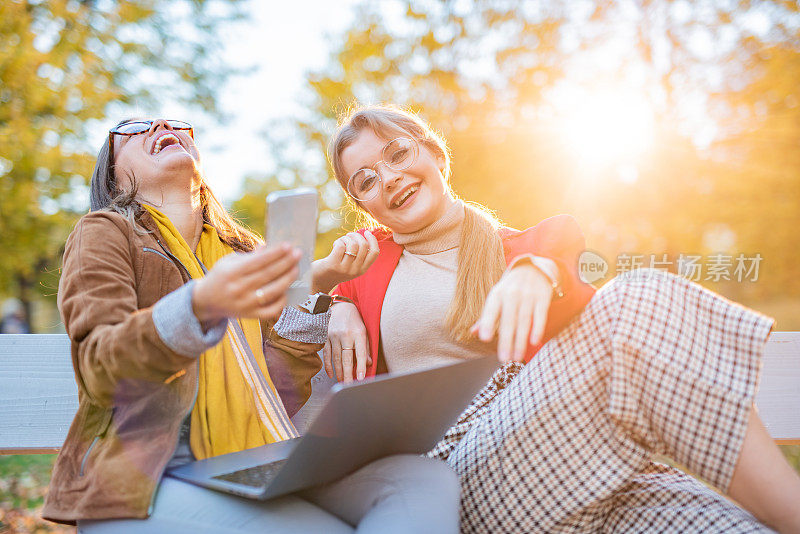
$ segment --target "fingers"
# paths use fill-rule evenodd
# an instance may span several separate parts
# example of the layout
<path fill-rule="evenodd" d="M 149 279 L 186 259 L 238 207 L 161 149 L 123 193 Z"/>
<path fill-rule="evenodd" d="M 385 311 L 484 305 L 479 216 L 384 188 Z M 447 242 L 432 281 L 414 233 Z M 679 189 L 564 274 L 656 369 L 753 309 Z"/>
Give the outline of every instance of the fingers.
<path fill-rule="evenodd" d="M 344 255 L 342 259 L 342 265 L 348 266 L 354 262 L 358 255 L 359 247 L 359 241 L 355 236 L 352 232 L 338 238 L 345 247 Z"/>
<path fill-rule="evenodd" d="M 332 366 L 336 380 L 340 382 L 343 381 L 343 373 L 341 357 L 342 355 L 340 340 L 336 337 L 331 337 L 330 340 Z"/>
<path fill-rule="evenodd" d="M 352 344 L 348 345 L 343 340 L 341 350 L 341 356 L 343 379 L 344 383 L 349 383 L 353 381 L 353 367 L 355 352 L 354 346 Z"/>
<path fill-rule="evenodd" d="M 541 342 L 544 332 L 547 320 L 549 306 L 550 302 L 547 300 L 541 299 L 536 302 L 534 313 L 534 320 L 530 338 L 530 343 L 535 345 Z"/>
<path fill-rule="evenodd" d="M 337 380 L 348 383 L 353 381 L 353 372 L 356 367 L 356 376 L 360 381 L 365 375 L 369 360 L 368 345 L 365 327 L 356 306 L 350 303 L 337 303 L 332 309 L 328 330 L 328 338 L 330 342 L 331 360 L 331 365 L 337 373 Z"/>
<path fill-rule="evenodd" d="M 312 262 L 312 278 L 314 287 L 327 292 L 338 284 L 362 275 L 376 259 L 379 253 L 378 241 L 371 232 L 365 231 L 364 236 L 356 232 L 351 232 L 338 238 L 334 242 L 330 253 L 325 258 Z"/>
<path fill-rule="evenodd" d="M 356 376 L 356 380 L 363 380 L 366 374 L 366 370 L 369 359 L 368 346 L 365 333 L 356 336 L 351 340 L 344 338 L 341 343 L 341 356 L 343 379 L 344 383 L 349 383 L 353 381 L 353 372 L 355 366 Z"/>
<path fill-rule="evenodd" d="M 345 260 L 349 259 L 356 267 L 362 263 L 369 250 L 369 244 L 366 238 L 358 232 L 351 232 L 340 238 L 346 244 Z"/>
<path fill-rule="evenodd" d="M 356 376 L 357 380 L 363 380 L 366 374 L 366 370 L 370 360 L 367 339 L 365 333 L 364 335 L 360 335 L 355 338 L 354 343 L 356 362 Z"/>
<path fill-rule="evenodd" d="M 282 243 L 276 246 L 260 246 L 248 253 L 237 253 L 235 257 L 235 269 L 238 276 L 242 277 L 262 272 L 266 269 L 272 268 L 282 272 L 286 269 L 286 265 L 296 263 L 300 255 L 299 251 L 293 253 L 293 247 L 286 243 Z"/>
<path fill-rule="evenodd" d="M 336 271 L 346 275 L 354 270 L 354 264 L 358 257 L 358 251 L 359 247 L 358 242 L 352 238 L 351 233 L 340 237 L 335 240 L 331 253 L 329 257 Z"/>
<path fill-rule="evenodd" d="M 377 240 L 371 232 L 365 230 L 364 235 L 357 232 L 351 232 L 339 238 L 335 241 L 334 248 L 331 254 L 332 258 L 335 252 L 342 255 L 334 258 L 339 261 L 342 269 L 346 270 L 351 273 L 360 273 L 373 263 L 379 252 L 379 246 Z M 340 249 L 343 245 L 344 250 Z"/>
<path fill-rule="evenodd" d="M 290 249 L 288 252 L 268 263 L 262 262 L 259 270 L 253 272 L 243 273 L 238 267 L 230 276 L 237 278 L 238 283 L 243 287 L 245 291 L 253 291 L 283 277 L 291 270 L 297 270 L 298 261 L 301 255 L 299 249 Z"/>
<path fill-rule="evenodd" d="M 494 291 L 490 291 L 485 303 L 481 316 L 476 324 L 479 338 L 484 342 L 488 342 L 493 339 L 497 326 L 501 310 L 502 301 L 497 296 Z"/>
<path fill-rule="evenodd" d="M 518 308 L 518 304 L 516 300 L 505 299 L 502 306 L 498 324 L 498 355 L 501 362 L 505 363 L 511 360 L 512 356 L 511 350 L 513 344 L 516 325 L 516 312 Z"/>
<path fill-rule="evenodd" d="M 377 258 L 380 251 L 377 238 L 368 230 L 363 233 L 368 245 L 368 250 L 363 263 L 363 268 L 369 267 Z"/>
<path fill-rule="evenodd" d="M 334 240 L 331 252 L 328 257 L 336 263 L 342 263 L 346 258 L 345 253 L 347 250 L 347 244 L 343 238 L 343 236 Z"/>
<path fill-rule="evenodd" d="M 245 316 L 252 316 L 260 319 L 277 320 L 285 307 L 287 302 L 285 294 L 282 294 L 278 299 L 265 306 L 257 308 L 253 313 L 245 314 Z"/>
<path fill-rule="evenodd" d="M 550 301 L 550 287 L 537 278 L 531 278 L 531 273 L 522 270 L 503 277 L 488 295 L 480 318 L 470 331 L 485 342 L 490 342 L 497 334 L 497 348 L 499 361 L 503 362 L 524 360 L 529 344 L 539 344 L 543 338 Z"/>
<path fill-rule="evenodd" d="M 516 312 L 516 321 L 514 334 L 512 360 L 519 362 L 523 361 L 526 353 L 529 342 L 532 322 L 534 319 L 534 304 L 530 301 L 522 301 Z"/>
<path fill-rule="evenodd" d="M 286 293 L 292 282 L 297 279 L 298 272 L 298 268 L 295 266 L 276 279 L 269 282 L 263 286 L 257 287 L 248 293 L 248 297 L 252 302 L 252 306 L 258 310 L 257 315 L 261 317 L 260 311 L 269 309 L 271 310 L 277 305 L 281 310 L 286 302 Z"/>
<path fill-rule="evenodd" d="M 297 263 L 301 253 L 287 244 L 283 244 L 273 247 L 259 247 L 251 252 L 230 254 L 220 259 L 199 283 L 193 294 L 193 310 L 201 321 L 226 317 L 248 317 L 271 318 L 279 316 L 285 303 L 285 293 L 298 274 Z"/>
<path fill-rule="evenodd" d="M 331 362 L 331 345 L 330 340 L 327 340 L 323 348 L 323 362 L 326 373 L 329 378 L 334 378 L 333 368 Z"/>

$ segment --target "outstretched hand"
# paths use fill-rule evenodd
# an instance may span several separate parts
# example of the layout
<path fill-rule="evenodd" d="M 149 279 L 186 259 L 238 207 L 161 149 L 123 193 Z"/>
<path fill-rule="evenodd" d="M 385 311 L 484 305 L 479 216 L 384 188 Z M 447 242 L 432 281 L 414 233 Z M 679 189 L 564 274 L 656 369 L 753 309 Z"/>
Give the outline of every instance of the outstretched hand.
<path fill-rule="evenodd" d="M 192 291 L 192 304 L 195 315 L 202 324 L 210 324 L 227 317 L 251 317 L 265 319 L 277 319 L 286 304 L 286 296 L 288 288 L 298 275 L 298 263 L 300 256 L 300 251 L 285 243 L 278 246 L 261 246 L 250 252 L 229 254 L 218 261 L 205 277 L 197 280 Z"/>
<path fill-rule="evenodd" d="M 537 268 L 523 263 L 508 269 L 487 296 L 481 316 L 470 331 L 484 342 L 491 342 L 497 335 L 498 343 L 497 347 L 499 360 L 504 364 L 510 361 L 523 362 L 529 344 L 538 344 L 542 339 L 553 292 L 550 280 Z"/>

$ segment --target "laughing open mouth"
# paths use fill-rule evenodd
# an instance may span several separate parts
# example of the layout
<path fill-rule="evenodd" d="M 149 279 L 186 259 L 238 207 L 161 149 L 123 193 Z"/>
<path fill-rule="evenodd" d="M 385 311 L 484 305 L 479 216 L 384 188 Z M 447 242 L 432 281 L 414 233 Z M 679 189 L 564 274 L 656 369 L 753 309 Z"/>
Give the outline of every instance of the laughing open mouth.
<path fill-rule="evenodd" d="M 398 198 L 394 201 L 392 203 L 390 207 L 393 208 L 398 208 L 402 206 L 419 188 L 419 184 L 410 187 Z"/>
<path fill-rule="evenodd" d="M 171 133 L 167 133 L 160 136 L 156 141 L 153 146 L 152 155 L 156 155 L 163 149 L 167 147 L 172 145 L 176 145 L 180 146 L 179 140 L 175 134 Z"/>

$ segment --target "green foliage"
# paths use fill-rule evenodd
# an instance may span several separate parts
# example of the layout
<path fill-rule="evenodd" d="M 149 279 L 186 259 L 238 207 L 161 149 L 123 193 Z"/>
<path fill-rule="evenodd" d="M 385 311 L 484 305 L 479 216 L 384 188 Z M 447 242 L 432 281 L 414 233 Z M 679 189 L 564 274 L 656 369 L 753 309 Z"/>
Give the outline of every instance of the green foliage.
<path fill-rule="evenodd" d="M 44 490 L 49 482 L 56 455 L 9 455 L 0 457 L 0 503 L 9 504 L 15 508 L 36 508 L 43 503 Z"/>
<path fill-rule="evenodd" d="M 87 136 L 110 112 L 119 113 L 127 106 L 148 106 L 166 95 L 170 101 L 180 101 L 218 114 L 216 89 L 231 72 L 213 52 L 219 44 L 214 28 L 241 16 L 234 0 L 162 2 L 143 0 L 112 2 L 81 2 L 73 0 L 52 0 L 36 2 L 9 0 L 0 3 L 0 248 L 4 255 L 0 267 L 0 294 L 15 294 L 27 303 L 37 282 L 43 295 L 55 295 L 57 283 L 56 269 L 65 238 L 77 217 L 88 208 L 88 183 L 97 147 L 87 147 Z"/>

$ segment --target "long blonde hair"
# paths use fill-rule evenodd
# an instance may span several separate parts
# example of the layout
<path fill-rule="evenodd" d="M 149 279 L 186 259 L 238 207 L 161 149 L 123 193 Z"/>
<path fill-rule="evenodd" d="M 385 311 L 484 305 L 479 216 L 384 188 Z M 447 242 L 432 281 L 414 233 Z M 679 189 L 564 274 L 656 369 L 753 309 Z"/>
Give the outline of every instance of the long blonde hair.
<path fill-rule="evenodd" d="M 498 232 L 501 223 L 493 213 L 480 204 L 468 202 L 460 240 L 458 259 L 456 288 L 445 319 L 445 325 L 452 338 L 458 341 L 466 341 L 471 337 L 470 328 L 479 318 L 489 291 L 499 279 L 506 267 L 503 245 Z M 392 106 L 366 106 L 351 112 L 342 119 L 330 142 L 328 155 L 336 178 L 346 195 L 348 177 L 344 171 L 341 156 L 342 151 L 356 140 L 361 131 L 368 128 L 380 138 L 388 140 L 400 136 L 412 137 L 444 163 L 443 174 L 449 189 L 451 172 L 449 150 L 444 139 L 414 113 Z M 377 225 L 360 203 L 347 196 L 350 206 L 359 212 L 361 219 Z"/>

